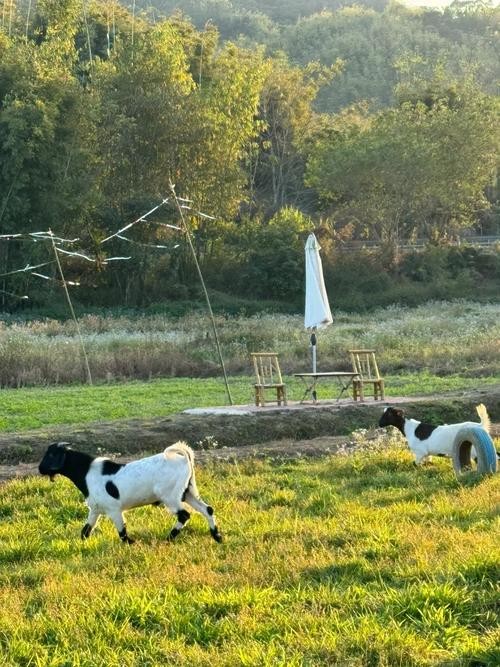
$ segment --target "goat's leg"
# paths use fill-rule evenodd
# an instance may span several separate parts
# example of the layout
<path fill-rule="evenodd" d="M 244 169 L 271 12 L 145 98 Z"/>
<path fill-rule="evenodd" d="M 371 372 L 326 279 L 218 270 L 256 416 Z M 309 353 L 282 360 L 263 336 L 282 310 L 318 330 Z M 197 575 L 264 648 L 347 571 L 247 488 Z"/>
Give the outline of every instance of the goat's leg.
<path fill-rule="evenodd" d="M 187 522 L 191 516 L 189 512 L 181 506 L 177 508 L 172 506 L 167 505 L 169 511 L 177 517 L 177 521 L 168 536 L 168 540 L 174 540 L 184 527 Z"/>
<path fill-rule="evenodd" d="M 90 535 L 98 520 L 101 514 L 96 510 L 90 507 L 87 522 L 83 527 L 81 531 L 81 539 L 87 539 Z"/>
<path fill-rule="evenodd" d="M 414 465 L 419 467 L 422 466 L 428 455 L 425 453 L 417 453 L 416 452 L 415 457 Z"/>
<path fill-rule="evenodd" d="M 135 540 L 132 539 L 128 536 L 124 519 L 122 511 L 118 509 L 108 513 L 109 518 L 111 519 L 115 526 L 118 532 L 118 534 L 122 542 L 128 544 L 133 544 Z"/>
<path fill-rule="evenodd" d="M 185 494 L 184 501 L 205 517 L 209 525 L 211 534 L 214 540 L 218 542 L 222 542 L 223 538 L 216 525 L 214 511 L 212 507 L 205 503 L 202 499 L 198 497 L 188 488 Z"/>

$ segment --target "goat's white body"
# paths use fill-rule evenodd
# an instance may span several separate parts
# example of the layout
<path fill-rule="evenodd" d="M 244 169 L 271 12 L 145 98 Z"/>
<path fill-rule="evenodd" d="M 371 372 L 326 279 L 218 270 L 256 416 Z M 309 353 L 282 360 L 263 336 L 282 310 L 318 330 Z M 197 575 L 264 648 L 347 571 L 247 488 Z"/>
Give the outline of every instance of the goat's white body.
<path fill-rule="evenodd" d="M 163 502 L 168 508 L 177 507 L 188 486 L 192 473 L 190 462 L 186 455 L 178 451 L 169 452 L 167 448 L 164 453 L 155 455 L 129 463 L 112 475 L 105 475 L 101 472 L 106 459 L 96 458 L 92 463 L 86 478 L 89 493 L 87 504 L 103 513 L 107 513 L 108 508 L 113 509 L 120 508 L 124 510 L 157 502 Z M 119 490 L 119 498 L 112 497 L 105 488 L 110 480 Z"/>
<path fill-rule="evenodd" d="M 177 521 L 169 535 L 169 540 L 176 537 L 190 517 L 186 504 L 204 516 L 209 525 L 211 534 L 214 540 L 221 543 L 222 537 L 216 525 L 213 508 L 202 500 L 196 487 L 193 451 L 185 442 L 178 442 L 166 448 L 162 453 L 124 464 L 117 463 L 101 457 L 95 458 L 84 452 L 75 451 L 65 442 L 50 444 L 39 466 L 39 472 L 52 478 L 59 473 L 71 480 L 84 496 L 89 510 L 87 522 L 80 531 L 82 539 L 88 538 L 101 515 L 107 515 L 116 526 L 121 540 L 129 544 L 133 542 L 128 536 L 123 515 L 123 511 L 136 507 L 153 504 L 162 504 L 173 514 L 177 515 Z"/>
<path fill-rule="evenodd" d="M 212 535 L 218 542 L 222 539 L 216 526 L 213 509 L 200 498 L 195 479 L 193 451 L 184 442 L 179 442 L 166 448 L 162 454 L 158 454 L 128 463 L 112 474 L 103 474 L 103 468 L 107 458 L 97 458 L 93 460 L 86 476 L 88 491 L 87 504 L 89 508 L 88 524 L 89 532 L 94 527 L 100 515 L 107 515 L 115 524 L 120 534 L 125 530 L 123 511 L 140 506 L 161 503 L 173 514 L 177 514 L 178 520 L 170 536 L 174 536 L 182 529 L 190 514 L 184 509 L 184 502 L 203 515 L 209 524 Z M 111 481 L 113 487 L 107 488 Z M 126 540 L 130 541 L 127 535 Z"/>
<path fill-rule="evenodd" d="M 408 444 L 416 459 L 417 465 L 426 457 L 430 455 L 438 455 L 451 457 L 453 445 L 456 435 L 462 428 L 473 427 L 478 427 L 479 423 L 470 421 L 457 424 L 437 426 L 429 436 L 424 439 L 420 439 L 415 435 L 415 431 L 421 422 L 413 419 L 405 419 L 404 431 Z M 475 456 L 475 451 L 472 451 L 472 455 Z"/>

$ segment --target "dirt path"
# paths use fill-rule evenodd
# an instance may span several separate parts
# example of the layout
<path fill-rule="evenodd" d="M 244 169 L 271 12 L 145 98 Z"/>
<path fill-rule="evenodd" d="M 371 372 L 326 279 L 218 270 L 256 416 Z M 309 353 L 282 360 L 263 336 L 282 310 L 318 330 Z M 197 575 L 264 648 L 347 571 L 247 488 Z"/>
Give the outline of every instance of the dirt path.
<path fill-rule="evenodd" d="M 381 429 L 374 429 L 363 434 L 363 437 L 356 437 L 356 433 L 350 436 L 324 436 L 311 439 L 297 440 L 286 439 L 259 444 L 233 447 L 224 447 L 212 449 L 198 450 L 195 453 L 197 463 L 203 465 L 211 461 L 236 462 L 240 460 L 251 458 L 281 460 L 324 456 L 332 454 L 341 455 L 349 455 L 355 452 L 373 450 L 381 445 L 386 432 Z M 38 474 L 37 463 L 19 463 L 15 465 L 0 465 L 0 484 L 14 478 L 22 478 Z M 500 423 L 492 425 L 491 433 L 494 438 L 500 438 Z M 132 460 L 135 457 L 120 457 L 116 459 L 125 462 Z"/>
<path fill-rule="evenodd" d="M 284 440 L 274 441 L 263 444 L 200 450 L 195 452 L 196 462 L 202 465 L 215 460 L 233 462 L 248 458 L 252 458 L 280 460 L 307 457 L 316 457 L 331 454 L 348 454 L 361 447 L 357 441 L 345 436 L 338 436 L 334 437 L 320 437 L 309 440 Z M 0 483 L 16 478 L 22 478 L 38 474 L 37 463 L 19 463 L 15 465 L 0 465 Z M 121 457 L 117 460 L 124 462 L 129 461 L 134 457 Z M 376 439 L 373 434 L 372 440 Z M 367 442 L 371 441 L 369 436 Z"/>
<path fill-rule="evenodd" d="M 331 445 L 303 444 L 322 442 L 329 438 L 342 437 L 347 440 L 356 429 L 373 429 L 378 422 L 383 409 L 389 405 L 404 407 L 406 414 L 430 423 L 456 423 L 468 419 L 477 419 L 475 407 L 479 402 L 487 405 L 492 421 L 500 422 L 500 384 L 468 392 L 450 392 L 441 396 L 401 397 L 389 397 L 384 401 L 367 400 L 362 403 L 356 403 L 349 399 L 336 402 L 320 401 L 315 405 L 290 402 L 287 407 L 267 406 L 261 409 L 250 406 L 236 406 L 229 408 L 191 410 L 165 417 L 121 420 L 71 425 L 58 425 L 30 431 L 0 432 L 0 465 L 15 466 L 24 473 L 27 465 L 38 463 L 50 442 L 68 441 L 77 449 L 93 454 L 97 452 L 118 458 L 138 458 L 146 452 L 153 453 L 178 440 L 184 440 L 196 450 L 208 450 L 213 443 L 229 457 L 235 447 L 244 451 L 277 452 L 276 456 L 283 456 L 283 443 L 288 442 L 291 453 L 305 453 Z"/>
<path fill-rule="evenodd" d="M 316 406 L 290 402 L 287 407 L 256 408 L 252 406 L 236 406 L 230 409 L 208 409 L 187 411 L 169 417 L 98 422 L 82 425 L 60 425 L 56 427 L 16 433 L 0 433 L 0 482 L 37 474 L 37 465 L 49 443 L 57 441 L 71 442 L 74 448 L 126 462 L 164 449 L 167 444 L 183 439 L 196 450 L 196 459 L 201 464 L 214 460 L 233 461 L 250 457 L 280 459 L 350 453 L 361 448 L 372 448 L 380 444 L 385 432 L 376 427 L 383 408 L 389 405 L 404 407 L 406 414 L 431 423 L 458 423 L 465 418 L 476 419 L 475 406 L 482 401 L 486 405 L 493 421 L 492 436 L 500 437 L 500 384 L 468 392 L 451 392 L 443 395 L 405 398 L 388 398 L 383 402 L 368 400 L 362 403 L 355 403 L 350 400 L 335 402 L 320 401 Z M 364 429 L 363 437 L 359 437 L 358 429 Z"/>

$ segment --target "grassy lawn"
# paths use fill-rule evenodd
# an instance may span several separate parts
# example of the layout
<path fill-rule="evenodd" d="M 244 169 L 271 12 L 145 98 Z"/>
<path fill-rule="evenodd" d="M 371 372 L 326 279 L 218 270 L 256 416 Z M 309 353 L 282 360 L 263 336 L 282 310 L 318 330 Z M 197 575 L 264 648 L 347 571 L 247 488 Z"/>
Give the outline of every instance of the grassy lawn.
<path fill-rule="evenodd" d="M 498 601 L 498 509 L 500 498 L 500 475 L 460 486 L 448 461 L 438 460 L 423 469 L 414 470 L 409 453 L 392 441 L 361 454 L 279 463 L 249 459 L 236 466 L 214 463 L 199 470 L 198 483 L 203 496 L 213 504 L 226 541 L 220 546 L 210 539 L 202 517 L 195 516 L 174 544 L 163 541 L 173 521 L 159 508 L 141 508 L 128 514 L 129 533 L 139 540 L 132 548 L 121 545 L 110 522 L 104 519 L 88 542 L 81 542 L 78 534 L 87 514 L 79 493 L 65 478 L 13 481 L 0 487 L 0 653 L 2 667 L 56 667 L 251 666 L 423 666 L 448 665 L 491 666 L 500 664 L 500 639 Z"/>
<path fill-rule="evenodd" d="M 0 430 L 9 432 L 61 424 L 81 424 L 102 420 L 163 417 L 174 414 L 188 408 L 224 405 L 228 404 L 223 380 L 219 378 L 172 378 L 143 382 L 135 381 L 126 383 L 104 384 L 92 386 L 80 385 L 70 385 L 55 387 L 12 389 L 1 389 L 0 416 Z M 472 389 L 489 384 L 498 384 L 500 379 L 496 377 L 470 378 L 453 375 L 441 377 L 424 372 L 386 377 L 386 396 L 401 396 L 422 395 L 464 389 Z M 253 377 L 230 377 L 230 390 L 235 404 L 253 404 Z M 288 389 L 288 395 L 291 400 L 298 400 L 302 398 L 304 387 L 300 380 L 292 377 L 285 377 Z M 318 389 L 318 398 L 331 398 L 337 387 L 330 384 L 321 384 Z"/>

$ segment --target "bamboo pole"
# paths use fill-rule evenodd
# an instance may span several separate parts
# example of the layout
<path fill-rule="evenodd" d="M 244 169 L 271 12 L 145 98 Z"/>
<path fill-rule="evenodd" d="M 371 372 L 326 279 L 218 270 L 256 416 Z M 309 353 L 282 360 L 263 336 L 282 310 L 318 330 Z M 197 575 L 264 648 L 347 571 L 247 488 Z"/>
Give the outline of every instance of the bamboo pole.
<path fill-rule="evenodd" d="M 25 40 L 27 42 L 28 42 L 29 24 L 31 12 L 32 4 L 32 0 L 29 0 L 27 12 L 26 21 Z"/>
<path fill-rule="evenodd" d="M 135 28 L 136 7 L 136 3 L 135 0 L 133 0 L 132 11 L 132 18 L 131 35 L 131 39 L 132 61 L 132 67 L 134 64 L 134 60 L 135 52 L 134 48 Z"/>
<path fill-rule="evenodd" d="M 75 324 L 83 354 L 87 377 L 88 385 L 93 385 L 92 378 L 88 358 L 87 356 L 83 339 L 77 318 L 74 310 L 65 279 L 53 235 L 50 228 L 49 232 L 56 261 L 70 311 Z"/>
<path fill-rule="evenodd" d="M 177 198 L 174 185 L 169 178 L 169 186 L 175 201 L 188 242 L 202 287 L 207 305 L 211 321 L 215 342 L 220 363 L 223 373 L 226 391 L 230 405 L 233 405 L 233 402 L 230 390 L 224 362 L 223 359 L 219 340 L 214 316 L 205 282 L 196 255 L 189 230 L 187 226 L 183 212 Z"/>

